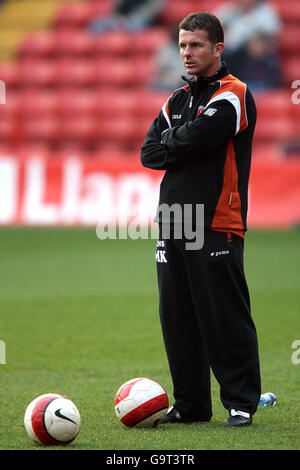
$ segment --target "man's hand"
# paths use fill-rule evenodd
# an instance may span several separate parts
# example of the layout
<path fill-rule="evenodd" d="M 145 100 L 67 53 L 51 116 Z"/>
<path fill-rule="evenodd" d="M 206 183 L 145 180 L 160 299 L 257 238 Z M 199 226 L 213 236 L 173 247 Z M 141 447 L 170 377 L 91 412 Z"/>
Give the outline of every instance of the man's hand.
<path fill-rule="evenodd" d="M 161 134 L 161 144 L 165 145 L 164 144 L 167 138 L 168 132 L 169 134 L 170 128 L 169 130 L 168 128 L 164 130 Z"/>

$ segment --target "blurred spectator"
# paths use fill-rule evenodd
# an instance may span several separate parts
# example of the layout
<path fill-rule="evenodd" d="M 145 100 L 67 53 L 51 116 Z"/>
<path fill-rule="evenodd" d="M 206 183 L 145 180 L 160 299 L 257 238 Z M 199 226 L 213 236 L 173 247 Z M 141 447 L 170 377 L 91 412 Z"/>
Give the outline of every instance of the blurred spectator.
<path fill-rule="evenodd" d="M 273 88 L 281 85 L 281 70 L 279 54 L 278 55 L 276 40 L 281 27 L 281 21 L 275 10 L 267 1 L 261 0 L 234 0 L 230 4 L 217 10 L 215 14 L 219 17 L 224 29 L 226 48 L 222 58 L 227 64 L 231 72 L 239 78 L 249 84 L 254 91 L 260 91 L 267 88 Z"/>
<path fill-rule="evenodd" d="M 88 26 L 89 31 L 93 33 L 99 33 L 111 30 L 119 29 L 123 29 L 134 32 L 147 27 L 155 25 L 159 19 L 159 16 L 165 5 L 165 0 L 115 0 L 115 10 L 113 14 L 109 16 L 94 19 Z"/>
<path fill-rule="evenodd" d="M 226 49 L 232 53 L 242 47 L 251 39 L 257 35 L 262 34 L 275 38 L 280 31 L 281 23 L 280 19 L 271 4 L 264 0 L 233 0 L 233 2 L 224 7 L 219 8 L 216 13 L 220 19 L 225 33 Z"/>
<path fill-rule="evenodd" d="M 251 39 L 242 47 L 230 56 L 226 61 L 231 72 L 243 81 L 247 83 L 253 93 L 258 93 L 268 89 L 281 87 L 283 84 L 280 59 L 274 48 L 272 40 L 270 43 L 269 37 L 264 35 L 257 35 Z"/>
<path fill-rule="evenodd" d="M 167 43 L 160 48 L 158 50 L 154 56 L 154 66 L 156 71 L 156 75 L 150 85 L 153 89 L 159 90 L 174 91 L 174 89 L 186 84 L 181 77 L 186 74 L 179 52 L 178 41 L 178 28 L 176 25 L 171 32 L 170 39 Z"/>

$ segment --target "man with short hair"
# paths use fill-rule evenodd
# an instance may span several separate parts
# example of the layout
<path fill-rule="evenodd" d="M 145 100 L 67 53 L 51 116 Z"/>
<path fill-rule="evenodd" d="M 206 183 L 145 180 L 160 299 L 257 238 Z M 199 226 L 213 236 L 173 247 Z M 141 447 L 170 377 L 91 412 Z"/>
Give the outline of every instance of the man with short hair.
<path fill-rule="evenodd" d="M 224 44 L 223 30 L 218 18 L 208 13 L 199 12 L 190 14 L 179 24 L 179 50 L 186 72 L 193 77 L 187 80 L 187 85 L 174 91 L 150 127 L 141 150 L 141 161 L 144 166 L 157 170 L 166 170 L 161 184 L 159 206 L 156 219 L 161 232 L 157 250 L 163 251 L 164 257 L 157 256 L 160 320 L 174 388 L 175 401 L 165 419 L 165 423 L 181 423 L 210 420 L 212 416 L 210 374 L 210 367 L 220 385 L 221 402 L 230 413 L 225 425 L 238 427 L 251 424 L 260 399 L 260 370 L 256 329 L 251 316 L 249 295 L 243 264 L 244 234 L 246 230 L 248 184 L 253 136 L 256 122 L 256 106 L 247 85 L 231 75 L 221 60 Z M 204 205 L 204 243 L 201 249 L 187 249 L 185 231 L 179 239 L 171 211 L 163 213 L 160 209 L 161 205 L 191 207 L 191 224 L 197 228 L 197 206 Z M 164 227 L 166 223 L 170 225 L 170 236 L 165 236 Z"/>

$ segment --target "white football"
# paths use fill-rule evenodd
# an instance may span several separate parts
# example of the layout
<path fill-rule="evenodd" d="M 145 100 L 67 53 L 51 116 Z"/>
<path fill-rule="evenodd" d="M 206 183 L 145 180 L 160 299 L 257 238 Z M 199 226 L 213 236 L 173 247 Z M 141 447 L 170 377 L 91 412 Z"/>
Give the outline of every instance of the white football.
<path fill-rule="evenodd" d="M 80 413 L 74 403 L 63 395 L 53 393 L 49 393 L 37 397 L 29 404 L 25 412 L 24 423 L 27 433 L 32 440 L 40 444 L 47 445 L 54 445 L 67 444 L 74 440 L 79 431 L 81 423 Z"/>
<path fill-rule="evenodd" d="M 151 379 L 145 378 L 134 378 L 124 383 L 117 392 L 115 397 L 114 404 L 116 415 L 123 424 L 129 427 L 154 427 L 164 420 L 168 409 L 168 397 L 166 392 L 162 386 L 157 382 Z"/>

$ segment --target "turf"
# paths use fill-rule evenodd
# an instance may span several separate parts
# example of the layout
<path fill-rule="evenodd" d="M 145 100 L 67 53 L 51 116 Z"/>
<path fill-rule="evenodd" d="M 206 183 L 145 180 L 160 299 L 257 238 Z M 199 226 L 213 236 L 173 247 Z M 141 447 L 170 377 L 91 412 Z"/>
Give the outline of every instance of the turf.
<path fill-rule="evenodd" d="M 272 391 L 277 395 L 278 405 L 272 408 L 259 408 L 254 418 L 253 426 L 242 429 L 229 429 L 224 426 L 227 413 L 220 403 L 218 383 L 212 377 L 213 418 L 210 423 L 183 425 L 161 425 L 154 429 L 128 429 L 118 421 L 113 407 L 114 395 L 121 384 L 134 377 L 143 376 L 154 378 L 164 386 L 172 404 L 172 388 L 158 320 L 154 240 L 98 240 L 93 229 L 2 228 L 0 232 L 0 339 L 6 343 L 6 364 L 0 365 L 0 449 L 38 449 L 24 431 L 23 419 L 26 406 L 34 397 L 47 392 L 62 393 L 74 401 L 81 413 L 82 427 L 75 441 L 64 449 L 132 450 L 137 449 L 189 450 L 204 449 L 218 450 L 241 449 L 246 450 L 300 449 L 299 391 L 300 387 L 300 366 L 291 362 L 293 340 L 300 339 L 299 321 L 300 305 L 300 232 L 249 232 L 246 237 L 245 254 L 245 268 L 251 296 L 253 316 L 257 327 L 260 349 L 263 392 Z"/>

